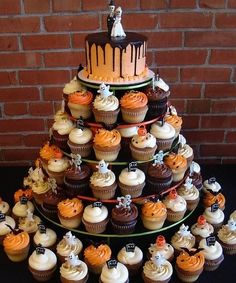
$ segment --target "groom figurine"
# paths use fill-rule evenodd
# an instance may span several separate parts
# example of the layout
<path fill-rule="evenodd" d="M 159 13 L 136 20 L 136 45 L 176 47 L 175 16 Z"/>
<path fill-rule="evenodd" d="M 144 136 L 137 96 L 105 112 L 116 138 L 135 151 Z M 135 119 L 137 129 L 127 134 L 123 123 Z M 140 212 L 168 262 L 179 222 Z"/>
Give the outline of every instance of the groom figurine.
<path fill-rule="evenodd" d="M 107 24 L 108 32 L 108 36 L 111 37 L 111 33 L 113 25 L 115 21 L 115 6 L 113 0 L 111 0 L 109 6 L 109 15 L 107 17 Z"/>

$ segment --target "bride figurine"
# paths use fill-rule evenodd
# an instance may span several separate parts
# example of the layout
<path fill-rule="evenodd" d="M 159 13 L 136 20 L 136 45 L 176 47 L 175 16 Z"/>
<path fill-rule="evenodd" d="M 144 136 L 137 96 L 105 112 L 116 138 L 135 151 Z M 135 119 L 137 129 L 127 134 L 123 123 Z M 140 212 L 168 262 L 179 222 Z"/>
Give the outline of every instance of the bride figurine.
<path fill-rule="evenodd" d="M 118 7 L 115 11 L 115 17 L 116 15 L 115 21 L 113 25 L 111 33 L 111 37 L 125 37 L 126 35 L 124 31 L 121 23 L 121 19 L 122 11 L 121 7 Z"/>

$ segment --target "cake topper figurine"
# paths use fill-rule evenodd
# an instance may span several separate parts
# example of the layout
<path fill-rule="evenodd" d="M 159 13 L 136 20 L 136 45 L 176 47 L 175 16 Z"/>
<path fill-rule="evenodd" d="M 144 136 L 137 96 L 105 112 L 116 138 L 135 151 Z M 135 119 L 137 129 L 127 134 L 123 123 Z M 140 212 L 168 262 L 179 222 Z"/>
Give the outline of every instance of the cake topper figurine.
<path fill-rule="evenodd" d="M 189 227 L 187 224 L 186 226 L 183 224 L 182 224 L 179 229 L 178 234 L 179 234 L 184 237 L 192 236 L 191 235 L 191 234 L 189 230 L 188 231 Z"/>
<path fill-rule="evenodd" d="M 72 251 L 67 258 L 66 256 L 66 261 L 69 266 L 71 266 L 75 267 L 81 265 L 81 260 L 78 259 L 78 255 L 75 255 Z"/>
<path fill-rule="evenodd" d="M 30 209 L 27 209 L 27 216 L 26 217 L 29 222 L 33 222 L 34 221 L 33 214 Z"/>
<path fill-rule="evenodd" d="M 101 96 L 106 97 L 110 96 L 114 93 L 109 91 L 110 85 L 107 85 L 107 87 L 103 81 L 102 83 L 99 87 L 99 90 L 96 92 L 100 93 Z"/>
<path fill-rule="evenodd" d="M 229 231 L 236 232 L 236 221 L 232 218 L 230 218 L 227 223 L 227 227 Z"/>
<path fill-rule="evenodd" d="M 154 162 L 152 163 L 157 164 L 163 164 L 164 153 L 161 149 L 155 156 L 154 154 Z"/>
<path fill-rule="evenodd" d="M 184 186 L 186 190 L 189 190 L 193 187 L 192 180 L 191 178 L 187 177 L 185 181 Z"/>
<path fill-rule="evenodd" d="M 157 74 L 154 80 L 154 86 L 159 88 L 165 91 L 165 92 L 169 91 L 169 87 L 159 75 L 160 74 Z"/>
<path fill-rule="evenodd" d="M 130 209 L 130 205 L 132 201 L 131 199 L 131 195 L 124 195 L 126 196 L 117 197 L 118 205 L 116 205 L 117 208 L 122 207 Z"/>
<path fill-rule="evenodd" d="M 108 168 L 109 163 L 107 163 L 103 160 L 99 161 L 98 165 L 95 167 L 98 168 L 98 172 L 102 174 L 105 174 L 109 172 L 110 170 Z"/>
<path fill-rule="evenodd" d="M 179 134 L 179 138 L 178 143 L 179 143 L 181 148 L 185 147 L 183 146 L 186 145 L 186 138 L 181 134 Z"/>
<path fill-rule="evenodd" d="M 54 178 L 48 178 L 47 183 L 48 181 L 48 185 L 51 189 L 53 193 L 57 194 L 57 186 L 56 179 Z"/>
<path fill-rule="evenodd" d="M 113 24 L 111 32 L 111 37 L 116 38 L 122 37 L 122 38 L 126 37 L 126 35 L 123 29 L 121 22 L 122 11 L 121 7 L 118 7 L 115 11 L 115 22 Z"/>
<path fill-rule="evenodd" d="M 198 174 L 200 173 L 200 167 L 198 163 L 194 161 L 193 160 L 190 166 L 190 175 L 191 177 L 194 173 L 194 172 Z"/>
<path fill-rule="evenodd" d="M 151 259 L 153 262 L 157 267 L 161 267 L 166 261 L 165 257 L 159 252 L 156 252 L 154 256 L 152 257 L 151 258 Z"/>
<path fill-rule="evenodd" d="M 107 23 L 108 35 L 110 38 L 111 34 L 112 28 L 115 21 L 115 7 L 114 2 L 115 1 L 111 0 L 108 8 L 109 10 L 109 15 L 107 17 Z"/>
<path fill-rule="evenodd" d="M 81 157 L 79 154 L 75 154 L 71 153 L 71 158 L 72 158 L 70 162 L 72 166 L 73 164 L 77 170 L 77 167 L 80 171 L 81 169 L 81 167 L 80 166 L 82 162 Z"/>
<path fill-rule="evenodd" d="M 67 245 L 68 244 L 70 246 L 72 246 L 76 244 L 76 237 L 73 235 L 72 235 L 71 231 L 67 232 L 63 237 L 65 240 Z"/>

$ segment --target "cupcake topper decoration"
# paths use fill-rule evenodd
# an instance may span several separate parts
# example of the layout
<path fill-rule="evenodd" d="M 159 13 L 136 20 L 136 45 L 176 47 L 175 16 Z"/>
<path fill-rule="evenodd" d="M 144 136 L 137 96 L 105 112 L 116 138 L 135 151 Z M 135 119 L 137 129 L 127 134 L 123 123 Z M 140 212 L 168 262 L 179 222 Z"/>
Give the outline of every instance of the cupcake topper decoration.
<path fill-rule="evenodd" d="M 72 246 L 76 244 L 76 237 L 73 235 L 72 235 L 71 231 L 67 232 L 63 237 L 65 240 L 67 245 L 68 244 L 70 246 Z"/>
<path fill-rule="evenodd" d="M 48 181 L 48 185 L 51 189 L 54 194 L 57 194 L 57 186 L 56 179 L 54 178 L 48 178 L 47 183 Z"/>
<path fill-rule="evenodd" d="M 106 174 L 111 171 L 108 169 L 109 163 L 107 163 L 103 160 L 101 160 L 96 167 L 97 169 L 98 167 L 98 172 L 102 174 Z"/>
<path fill-rule="evenodd" d="M 173 115 L 177 115 L 177 111 L 175 107 L 172 105 L 171 104 L 168 108 L 168 110 L 167 114 Z"/>
<path fill-rule="evenodd" d="M 211 212 L 216 212 L 219 208 L 219 204 L 217 200 L 216 199 L 215 204 L 214 202 L 211 206 Z"/>
<path fill-rule="evenodd" d="M 80 166 L 82 162 L 81 157 L 79 154 L 75 154 L 71 153 L 71 159 L 72 157 L 71 162 L 71 164 L 75 166 L 75 168 L 79 168 L 77 169 L 81 170 Z"/>
<path fill-rule="evenodd" d="M 189 230 L 188 231 L 189 227 L 187 224 L 186 227 L 183 223 L 180 227 L 178 232 L 181 236 L 186 237 L 191 235 L 190 231 Z"/>
<path fill-rule="evenodd" d="M 193 187 L 192 180 L 191 178 L 187 177 L 185 181 L 184 186 L 186 190 L 189 190 Z"/>
<path fill-rule="evenodd" d="M 168 195 L 169 198 L 174 200 L 175 199 L 176 199 L 178 195 L 176 189 L 174 189 L 170 191 Z"/>
<path fill-rule="evenodd" d="M 22 195 L 20 198 L 20 202 L 22 205 L 26 205 L 28 201 L 28 198 L 26 196 Z"/>
<path fill-rule="evenodd" d="M 76 128 L 82 130 L 83 132 L 84 128 L 84 122 L 82 116 L 80 116 L 80 118 L 76 120 Z"/>
<path fill-rule="evenodd" d="M 165 92 L 169 91 L 169 86 L 165 83 L 163 79 L 160 78 L 159 73 L 158 75 L 157 73 L 156 78 L 154 82 L 155 87 L 157 87 L 165 91 Z"/>
<path fill-rule="evenodd" d="M 134 254 L 135 248 L 135 243 L 129 243 L 125 245 L 125 248 L 126 252 L 133 252 Z"/>
<path fill-rule="evenodd" d="M 138 130 L 138 135 L 141 136 L 146 136 L 147 135 L 147 131 L 145 126 L 143 125 L 141 125 Z"/>
<path fill-rule="evenodd" d="M 154 256 L 151 257 L 151 259 L 153 262 L 157 267 L 161 267 L 166 261 L 165 257 L 160 253 L 158 252 L 156 252 Z"/>
<path fill-rule="evenodd" d="M 206 218 L 202 215 L 200 215 L 197 220 L 197 223 L 202 226 L 203 225 L 207 224 L 206 223 Z"/>
<path fill-rule="evenodd" d="M 211 236 L 206 237 L 206 242 L 207 246 L 214 246 L 216 241 L 216 237 L 213 235 L 209 235 Z"/>
<path fill-rule="evenodd" d="M 231 218 L 228 220 L 227 226 L 229 231 L 235 232 L 236 230 L 236 223 L 235 219 Z"/>
<path fill-rule="evenodd" d="M 104 97 L 108 97 L 112 95 L 114 93 L 109 91 L 110 87 L 110 85 L 107 85 L 107 87 L 103 81 L 102 83 L 99 87 L 99 90 L 96 92 L 100 93 L 100 95 Z"/>
<path fill-rule="evenodd" d="M 98 201 L 92 203 L 92 207 L 96 207 L 101 208 L 102 206 L 102 202 Z"/>
<path fill-rule="evenodd" d="M 123 29 L 121 22 L 122 11 L 121 7 L 118 7 L 115 11 L 115 20 L 113 24 L 111 32 L 111 36 L 113 39 L 117 39 L 126 37 L 126 35 Z"/>
<path fill-rule="evenodd" d="M 5 221 L 6 219 L 6 218 L 5 214 L 0 211 L 0 223 Z"/>
<path fill-rule="evenodd" d="M 183 146 L 186 145 L 186 138 L 181 134 L 179 134 L 179 138 L 178 143 L 179 143 L 181 148 L 185 147 Z"/>
<path fill-rule="evenodd" d="M 203 250 L 205 250 L 203 248 L 193 249 L 190 250 L 190 249 L 183 247 L 181 247 L 182 250 L 190 256 L 193 256 Z"/>
<path fill-rule="evenodd" d="M 154 156 L 154 164 L 163 164 L 164 154 L 165 153 L 161 150 L 155 155 Z"/>
<path fill-rule="evenodd" d="M 216 178 L 214 177 L 212 177 L 208 179 L 208 184 L 214 184 L 216 182 Z"/>
<path fill-rule="evenodd" d="M 42 234 L 46 234 L 46 227 L 43 223 L 39 223 L 38 225 L 38 229 L 41 235 Z"/>
<path fill-rule="evenodd" d="M 81 265 L 81 260 L 78 259 L 78 255 L 75 255 L 72 251 L 67 258 L 66 256 L 66 261 L 68 265 L 75 267 Z"/>
<path fill-rule="evenodd" d="M 200 173 L 200 167 L 198 163 L 194 161 L 192 161 L 190 167 L 190 176 L 191 176 L 195 173 L 193 172 L 197 173 Z"/>
<path fill-rule="evenodd" d="M 163 235 L 159 235 L 158 237 L 157 235 L 156 241 L 156 245 L 159 247 L 163 247 L 166 243 L 165 237 Z"/>
<path fill-rule="evenodd" d="M 45 254 L 45 248 L 41 246 L 43 245 L 39 244 L 36 248 L 36 254 L 38 255 L 43 254 L 41 255 Z"/>
<path fill-rule="evenodd" d="M 27 216 L 26 217 L 29 222 L 33 222 L 34 221 L 33 214 L 29 208 L 27 210 Z"/>
<path fill-rule="evenodd" d="M 118 263 L 116 259 L 111 259 L 106 262 L 108 269 L 116 268 Z"/>
<path fill-rule="evenodd" d="M 129 163 L 128 166 L 128 172 L 135 172 L 137 168 L 137 162 L 135 161 L 133 161 Z"/>
<path fill-rule="evenodd" d="M 124 195 L 126 196 L 118 197 L 117 196 L 118 205 L 115 206 L 118 208 L 122 207 L 130 209 L 131 201 L 132 203 L 131 196 L 129 195 Z"/>

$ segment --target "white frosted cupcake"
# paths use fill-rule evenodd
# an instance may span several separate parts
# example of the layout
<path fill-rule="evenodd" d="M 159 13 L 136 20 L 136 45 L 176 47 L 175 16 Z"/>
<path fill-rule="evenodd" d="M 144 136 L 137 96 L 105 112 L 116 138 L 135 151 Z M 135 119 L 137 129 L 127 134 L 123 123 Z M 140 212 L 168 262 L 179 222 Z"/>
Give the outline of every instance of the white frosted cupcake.
<path fill-rule="evenodd" d="M 215 232 L 216 230 L 217 232 L 222 225 L 225 217 L 224 215 L 224 212 L 220 209 L 219 208 L 215 210 L 213 207 L 209 207 L 205 209 L 203 215 L 205 217 L 207 222 L 211 224 L 214 228 Z"/>
<path fill-rule="evenodd" d="M 148 259 L 149 259 L 155 255 L 158 252 L 167 260 L 171 262 L 173 260 L 174 256 L 174 248 L 168 243 L 166 243 L 165 237 L 161 235 L 159 235 L 158 237 L 157 235 L 156 241 L 153 245 L 152 243 L 148 249 L 148 251 L 147 255 Z"/>
<path fill-rule="evenodd" d="M 35 234 L 33 240 L 35 246 L 37 246 L 41 244 L 43 247 L 48 248 L 52 250 L 54 250 L 56 243 L 57 239 L 57 235 L 55 231 L 49 228 L 47 228 L 43 225 L 41 224 L 40 223 L 39 228 Z"/>
<path fill-rule="evenodd" d="M 11 217 L 4 214 L 0 212 L 0 246 L 2 243 L 4 238 L 7 234 L 11 232 L 11 228 L 14 229 L 15 229 L 16 224 L 14 219 Z"/>
<path fill-rule="evenodd" d="M 27 216 L 23 218 L 19 218 L 19 225 L 18 223 L 19 229 L 20 229 L 26 232 L 30 235 L 30 236 L 32 239 L 38 229 L 38 225 L 41 221 L 41 220 L 38 216 L 34 215 L 28 209 L 27 214 Z"/>
<path fill-rule="evenodd" d="M 179 146 L 178 153 L 179 154 L 183 156 L 187 159 L 187 168 L 188 166 L 188 169 L 191 164 L 194 158 L 194 156 L 193 149 L 187 144 L 182 145 L 180 148 Z"/>
<path fill-rule="evenodd" d="M 27 200 L 27 198 L 21 197 L 20 201 L 17 202 L 12 209 L 12 217 L 15 219 L 19 219 L 21 216 L 22 218 L 27 216 L 27 210 L 28 210 L 33 213 L 34 211 L 34 206 L 32 202 Z"/>
<path fill-rule="evenodd" d="M 203 190 L 201 190 L 205 193 L 208 193 L 208 189 L 209 191 L 218 192 L 221 190 L 221 186 L 216 180 L 213 176 L 212 178 L 208 178 L 210 179 L 204 181 L 203 184 Z"/>
<path fill-rule="evenodd" d="M 33 187 L 31 186 L 35 183 L 33 182 L 42 182 L 44 180 L 45 176 L 42 170 L 42 168 L 36 167 L 34 170 L 31 166 L 30 169 L 28 171 L 28 176 L 26 177 L 24 177 L 23 181 L 23 185 L 26 187 Z"/>
<path fill-rule="evenodd" d="M 236 210 L 234 211 L 230 214 L 230 218 L 234 219 L 235 221 L 236 219 Z"/>
<path fill-rule="evenodd" d="M 0 213 L 2 213 L 6 215 L 10 215 L 10 211 L 11 212 L 9 204 L 7 202 L 3 201 L 1 197 L 0 198 Z"/>
<path fill-rule="evenodd" d="M 66 83 L 63 89 L 63 93 L 67 95 L 74 93 L 80 90 L 81 90 L 81 85 L 77 78 L 76 79 L 76 75 L 69 83 Z"/>
<path fill-rule="evenodd" d="M 236 220 L 235 220 L 232 218 L 230 218 L 227 224 L 222 226 L 217 235 L 220 242 L 222 246 L 225 253 L 231 255 L 235 255 L 236 253 Z"/>
<path fill-rule="evenodd" d="M 207 238 L 208 237 L 212 234 L 214 233 L 214 228 L 211 224 L 207 222 L 205 217 L 202 215 L 201 214 L 198 218 L 196 223 L 191 226 L 191 231 L 194 236 L 195 236 L 196 240 L 197 244 L 198 243 L 203 239 Z"/>
<path fill-rule="evenodd" d="M 129 275 L 127 267 L 123 264 L 119 262 L 116 262 L 116 266 L 113 266 L 113 264 L 109 265 L 110 261 L 112 264 L 114 261 L 115 260 L 110 260 L 103 266 L 102 271 L 99 279 L 99 283 L 108 283 L 112 282 L 127 283 L 129 282 Z"/>
<path fill-rule="evenodd" d="M 136 126 L 130 126 L 132 127 L 121 128 L 117 130 L 119 131 L 121 136 L 121 140 L 122 152 L 126 153 L 130 153 L 130 151 L 129 147 L 132 137 L 138 134 L 138 127 Z"/>
<path fill-rule="evenodd" d="M 57 184 L 60 185 L 64 184 L 64 177 L 66 169 L 70 167 L 69 159 L 64 157 L 65 158 L 53 158 L 48 161 L 47 174 L 48 172 L 49 177 L 54 178 L 55 178 Z"/>
<path fill-rule="evenodd" d="M 32 189 L 32 194 L 36 203 L 38 204 L 42 204 L 44 201 L 44 197 L 47 192 L 51 190 L 52 186 L 52 183 L 45 180 L 43 180 L 34 182 L 33 183 L 31 187 Z M 54 181 L 55 183 L 55 178 Z"/>

